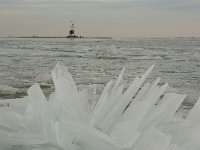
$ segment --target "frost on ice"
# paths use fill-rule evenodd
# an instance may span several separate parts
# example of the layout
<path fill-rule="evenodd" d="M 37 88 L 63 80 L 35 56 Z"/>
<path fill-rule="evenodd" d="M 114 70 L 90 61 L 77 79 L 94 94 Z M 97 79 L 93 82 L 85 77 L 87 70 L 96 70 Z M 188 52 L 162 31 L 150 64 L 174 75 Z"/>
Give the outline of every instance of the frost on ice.
<path fill-rule="evenodd" d="M 145 80 L 151 72 L 154 66 L 151 66 L 141 77 L 137 77 L 126 90 L 124 90 L 123 79 L 123 69 L 116 82 L 111 81 L 107 83 L 98 101 L 92 111 L 88 101 L 90 97 L 88 90 L 78 91 L 75 83 L 69 71 L 62 63 L 58 63 L 52 72 L 52 77 L 55 88 L 55 92 L 51 93 L 48 100 L 44 95 L 38 83 L 36 83 L 28 89 L 28 96 L 21 99 L 13 100 L 4 100 L 0 101 L 0 149 L 3 150 L 200 150 L 200 98 L 194 107 L 190 112 L 186 119 L 182 118 L 176 116 L 176 112 L 186 96 L 174 93 L 165 93 L 169 84 L 159 85 L 160 78 L 155 79 L 152 83 Z"/>

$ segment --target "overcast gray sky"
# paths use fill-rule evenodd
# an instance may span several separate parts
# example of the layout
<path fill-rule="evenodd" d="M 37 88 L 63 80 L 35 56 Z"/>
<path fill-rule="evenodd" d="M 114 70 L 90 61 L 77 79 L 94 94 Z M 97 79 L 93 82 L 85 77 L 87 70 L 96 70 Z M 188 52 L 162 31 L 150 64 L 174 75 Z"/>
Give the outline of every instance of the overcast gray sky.
<path fill-rule="evenodd" d="M 48 36 L 63 36 L 67 35 L 70 28 L 70 20 L 73 20 L 75 24 L 77 34 L 85 36 L 102 36 L 125 37 L 163 37 L 196 36 L 200 36 L 200 0 L 0 0 L 0 37 L 9 35 L 14 36 L 29 36 L 33 35 Z"/>

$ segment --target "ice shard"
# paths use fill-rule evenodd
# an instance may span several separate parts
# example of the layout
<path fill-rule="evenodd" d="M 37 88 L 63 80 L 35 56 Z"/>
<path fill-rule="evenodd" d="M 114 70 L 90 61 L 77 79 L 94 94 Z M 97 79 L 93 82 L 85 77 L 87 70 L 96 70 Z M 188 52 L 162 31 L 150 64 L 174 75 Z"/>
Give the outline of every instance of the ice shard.
<path fill-rule="evenodd" d="M 45 97 L 38 83 L 33 84 L 28 90 L 28 96 L 21 99 L 13 100 L 4 100 L 0 101 L 0 150 L 91 150 L 189 150 L 200 150 L 200 98 L 197 102 L 194 107 L 190 112 L 187 118 L 182 118 L 175 114 L 186 96 L 175 93 L 166 93 L 168 84 L 160 84 L 161 78 L 157 78 L 152 82 L 145 81 L 155 65 L 153 65 L 140 77 L 136 77 L 127 89 L 124 88 L 123 80 L 124 68 L 116 81 L 109 81 L 103 91 L 93 110 L 91 108 L 89 102 L 91 96 L 87 89 L 80 91 L 77 88 L 72 76 L 66 67 L 62 63 L 58 63 L 52 71 L 52 77 L 55 87 L 55 91 L 50 94 L 49 98 Z"/>
<path fill-rule="evenodd" d="M 187 118 L 188 119 L 197 123 L 200 124 L 200 96 L 199 98 L 194 106 L 188 115 Z"/>

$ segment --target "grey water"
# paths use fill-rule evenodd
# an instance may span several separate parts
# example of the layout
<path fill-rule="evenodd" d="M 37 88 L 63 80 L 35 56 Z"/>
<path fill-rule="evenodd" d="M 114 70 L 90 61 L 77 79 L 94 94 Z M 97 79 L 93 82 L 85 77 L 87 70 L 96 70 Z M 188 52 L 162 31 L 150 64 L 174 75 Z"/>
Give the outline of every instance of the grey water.
<path fill-rule="evenodd" d="M 35 82 L 39 82 L 46 96 L 55 89 L 51 80 L 50 74 L 57 62 L 62 62 L 67 66 L 80 90 L 84 88 L 96 89 L 97 95 L 100 93 L 103 87 L 111 79 L 116 79 L 123 67 L 126 67 L 124 78 L 127 87 L 135 77 L 141 75 L 149 67 L 153 64 L 155 64 L 155 68 L 149 79 L 151 80 L 157 77 L 162 77 L 162 83 L 168 82 L 170 86 L 168 92 L 184 93 L 188 95 L 183 104 L 184 109 L 190 109 L 194 104 L 200 95 L 200 38 L 137 38 L 115 39 L 83 39 L 47 38 L 0 38 L 0 99 L 11 99 L 25 96 L 28 88 Z"/>

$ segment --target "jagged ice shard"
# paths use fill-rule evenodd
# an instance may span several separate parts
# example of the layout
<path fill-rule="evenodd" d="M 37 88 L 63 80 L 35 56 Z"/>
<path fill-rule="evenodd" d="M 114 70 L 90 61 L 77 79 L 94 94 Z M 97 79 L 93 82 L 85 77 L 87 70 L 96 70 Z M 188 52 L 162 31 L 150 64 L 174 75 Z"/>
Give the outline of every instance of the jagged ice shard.
<path fill-rule="evenodd" d="M 122 71 L 116 82 L 111 81 L 107 84 L 93 110 L 91 110 L 89 102 L 90 96 L 88 90 L 78 91 L 70 73 L 67 68 L 62 63 L 58 63 L 52 72 L 52 77 L 55 87 L 55 91 L 50 95 L 48 99 L 44 96 L 43 92 L 37 82 L 29 88 L 27 97 L 15 100 L 4 100 L 0 101 L 0 150 L 200 150 L 200 98 L 197 102 L 186 119 L 175 116 L 176 112 L 186 96 L 174 93 L 167 93 L 166 91 L 168 84 L 159 85 L 160 77 L 151 83 L 147 82 L 146 79 L 153 69 L 154 65 L 149 68 L 141 77 L 137 77 L 125 91 L 123 83 L 123 74 L 125 67 Z"/>

